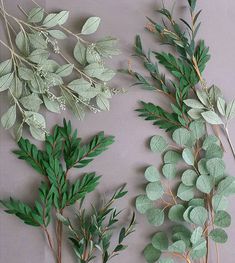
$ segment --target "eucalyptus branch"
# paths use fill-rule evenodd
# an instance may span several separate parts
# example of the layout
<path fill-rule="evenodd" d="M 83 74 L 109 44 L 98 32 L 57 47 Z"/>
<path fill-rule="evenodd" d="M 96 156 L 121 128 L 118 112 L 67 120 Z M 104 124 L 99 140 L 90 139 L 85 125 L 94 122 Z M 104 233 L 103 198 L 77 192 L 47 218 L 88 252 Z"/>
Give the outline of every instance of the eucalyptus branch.
<path fill-rule="evenodd" d="M 142 117 L 170 133 L 174 144 L 167 142 L 164 137 L 157 135 L 153 136 L 150 141 L 150 149 L 155 153 L 163 153 L 163 161 L 160 172 L 155 166 L 147 166 L 144 175 L 147 182 L 144 193 L 139 195 L 136 199 L 136 208 L 138 212 L 145 215 L 149 223 L 157 228 L 148 245 L 144 249 L 144 255 L 147 262 L 169 262 L 173 261 L 166 255 L 179 257 L 187 262 L 193 262 L 202 261 L 207 263 L 212 252 L 210 242 L 221 243 L 226 243 L 228 237 L 225 230 L 231 223 L 231 216 L 226 210 L 227 197 L 235 193 L 235 179 L 226 174 L 223 156 L 224 151 L 219 137 L 207 134 L 206 125 L 217 126 L 223 129 L 230 145 L 234 156 L 234 148 L 226 125 L 235 115 L 235 100 L 227 103 L 223 98 L 221 90 L 215 86 L 208 87 L 202 76 L 203 71 L 209 59 L 209 49 L 202 40 L 196 43 L 196 36 L 200 26 L 198 20 L 201 10 L 196 12 L 196 0 L 188 0 L 191 19 L 191 25 L 181 17 L 180 22 L 173 18 L 173 13 L 164 7 L 158 11 L 163 16 L 162 23 L 158 23 L 149 18 L 150 23 L 146 28 L 152 33 L 160 35 L 162 43 L 171 46 L 173 51 L 168 53 L 151 51 L 146 56 L 140 36 L 136 37 L 134 49 L 136 56 L 140 58 L 151 77 L 157 76 L 158 83 L 151 84 L 145 76 L 129 69 L 124 71 L 137 79 L 136 85 L 141 85 L 146 89 L 154 91 L 158 89 L 174 97 L 176 101 L 168 100 L 173 111 L 167 112 L 158 105 L 142 102 L 142 108 L 137 110 Z M 178 178 L 173 191 L 169 192 L 169 188 L 165 187 L 165 180 L 170 180 Z M 163 233 L 158 227 L 169 221 L 174 224 Z M 167 76 L 160 74 L 158 68 L 159 63 L 169 72 Z M 181 163 L 180 167 L 186 167 L 183 172 L 178 168 L 178 163 Z M 174 203 L 169 202 L 164 196 L 171 198 Z M 165 19 L 170 23 L 166 24 Z M 218 254 L 217 247 L 215 253 Z"/>
<path fill-rule="evenodd" d="M 106 83 L 114 77 L 115 71 L 105 67 L 105 59 L 120 53 L 116 47 L 117 39 L 110 37 L 106 37 L 97 41 L 96 43 L 91 43 L 83 39 L 83 35 L 87 36 L 93 33 L 98 29 L 100 22 L 100 17 L 90 17 L 83 26 L 81 32 L 77 35 L 62 25 L 67 21 L 69 15 L 69 11 L 62 11 L 58 13 L 46 13 L 43 8 L 38 5 L 27 13 L 20 5 L 19 8 L 26 17 L 25 21 L 10 14 L 5 10 L 3 0 L 1 0 L 0 12 L 4 19 L 7 34 L 9 42 L 9 46 L 0 39 L 1 44 L 10 51 L 11 58 L 0 63 L 0 92 L 9 91 L 14 96 L 14 100 L 19 107 L 15 108 L 9 100 L 9 108 L 3 115 L 1 119 L 2 125 L 7 129 L 13 128 L 18 131 L 17 120 L 17 111 L 25 112 L 25 117 L 20 120 L 22 124 L 18 133 L 17 139 L 20 139 L 25 124 L 29 125 L 32 136 L 39 140 L 44 140 L 46 132 L 46 121 L 44 117 L 40 112 L 41 106 L 44 105 L 50 112 L 59 113 L 67 107 L 79 118 L 83 119 L 87 109 L 96 112 L 104 110 L 109 110 L 109 100 L 115 92 Z M 73 51 L 73 55 L 77 63 L 73 64 L 70 61 L 63 53 L 58 42 L 58 41 L 68 38 L 63 31 L 56 29 L 57 26 L 73 37 L 76 36 L 77 42 Z M 51 50 L 63 58 L 67 64 L 60 65 L 54 60 L 50 58 L 50 54 Z M 73 72 L 79 73 L 79 78 L 76 78 L 69 82 L 65 78 Z M 68 86 L 69 92 L 62 91 L 57 94 L 58 86 Z M 10 30 L 16 34 L 15 43 L 13 41 Z"/>

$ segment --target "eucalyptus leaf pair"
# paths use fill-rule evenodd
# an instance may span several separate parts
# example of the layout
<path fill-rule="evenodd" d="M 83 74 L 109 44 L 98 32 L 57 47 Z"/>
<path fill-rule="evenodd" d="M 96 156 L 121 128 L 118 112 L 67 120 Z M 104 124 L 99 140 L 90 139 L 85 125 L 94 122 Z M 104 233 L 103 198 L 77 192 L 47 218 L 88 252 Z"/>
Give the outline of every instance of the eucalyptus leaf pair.
<path fill-rule="evenodd" d="M 26 19 L 22 20 L 11 15 L 5 9 L 4 2 L 2 0 L 1 5 L 0 12 L 5 22 L 6 33 L 8 40 L 8 45 L 0 39 L 0 44 L 10 52 L 11 57 L 5 61 L 0 62 L 0 88 L 1 96 L 5 96 L 4 92 L 8 94 L 8 107 L 3 114 L 1 118 L 1 122 L 4 128 L 8 129 L 13 128 L 15 138 L 18 141 L 21 137 L 24 125 L 28 126 L 33 137 L 39 140 L 44 140 L 47 132 L 46 127 L 46 121 L 44 117 L 40 112 L 43 105 L 49 112 L 60 113 L 68 108 L 80 119 L 83 119 L 86 111 L 88 109 L 95 113 L 104 110 L 109 110 L 110 106 L 109 100 L 118 90 L 110 88 L 108 82 L 115 76 L 115 72 L 105 66 L 105 59 L 119 54 L 117 47 L 117 39 L 109 36 L 101 39 L 95 42 L 91 42 L 85 39 L 89 35 L 95 33 L 99 26 L 101 21 L 100 17 L 91 17 L 86 20 L 81 29 L 80 33 L 74 33 L 63 26 L 67 21 L 69 17 L 69 11 L 63 11 L 48 14 L 42 7 L 37 6 L 27 12 L 20 8 L 24 12 Z M 70 40 L 70 36 L 76 40 L 72 54 L 73 60 L 68 59 L 60 45 L 60 41 Z M 57 57 L 61 57 L 64 61 L 63 65 L 58 63 Z M 50 54 L 55 52 L 56 56 Z"/>
<path fill-rule="evenodd" d="M 64 120 L 63 126 L 56 125 L 52 134 L 46 136 L 44 150 L 40 150 L 26 139 L 21 138 L 18 143 L 19 149 L 14 151 L 18 158 L 26 161 L 36 171 L 43 176 L 38 191 L 38 198 L 32 206 L 16 199 L 2 200 L 1 203 L 5 208 L 7 213 L 13 214 L 22 220 L 25 224 L 40 228 L 44 233 L 52 252 L 58 263 L 62 263 L 62 241 L 63 233 L 62 224 L 66 225 L 71 233 L 70 239 L 76 255 L 78 262 L 84 263 L 89 262 L 94 258 L 100 256 L 103 262 L 107 262 L 127 247 L 124 243 L 127 236 L 133 232 L 135 223 L 135 217 L 134 213 L 128 227 L 122 226 L 119 231 L 119 238 L 116 245 L 112 248 L 113 233 L 113 229 L 117 227 L 119 220 L 120 211 L 113 207 L 114 202 L 126 195 L 125 185 L 117 190 L 109 201 L 97 207 L 93 206 L 91 211 L 83 204 L 89 193 L 94 191 L 98 185 L 101 178 L 93 172 L 84 174 L 73 180 L 69 179 L 70 170 L 73 168 L 82 168 L 88 165 L 97 156 L 103 153 L 114 141 L 114 136 L 105 136 L 103 132 L 96 135 L 86 144 L 82 143 L 81 138 L 77 137 L 77 131 L 72 130 L 71 123 Z M 69 219 L 64 217 L 64 213 L 72 207 L 76 203 L 81 205 L 74 216 L 78 218 L 76 225 L 72 226 Z M 48 226 L 53 224 L 53 220 L 56 226 L 56 243 L 54 243 L 54 236 Z M 72 216 L 71 221 L 75 220 Z"/>

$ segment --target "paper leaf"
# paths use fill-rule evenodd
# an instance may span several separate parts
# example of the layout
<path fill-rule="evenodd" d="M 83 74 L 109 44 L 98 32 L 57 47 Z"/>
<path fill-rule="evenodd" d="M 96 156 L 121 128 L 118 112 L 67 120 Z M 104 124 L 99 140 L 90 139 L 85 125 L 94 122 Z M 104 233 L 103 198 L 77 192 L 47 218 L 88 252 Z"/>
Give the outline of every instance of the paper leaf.
<path fill-rule="evenodd" d="M 89 17 L 83 26 L 81 32 L 81 34 L 86 35 L 92 34 L 92 33 L 96 32 L 97 28 L 98 29 L 101 19 L 98 17 L 90 17 L 90 19 Z"/>
<path fill-rule="evenodd" d="M 167 147 L 168 145 L 166 141 L 162 136 L 156 135 L 157 136 L 153 136 L 150 141 L 150 146 L 151 150 L 155 153 L 160 153 L 164 151 Z"/>

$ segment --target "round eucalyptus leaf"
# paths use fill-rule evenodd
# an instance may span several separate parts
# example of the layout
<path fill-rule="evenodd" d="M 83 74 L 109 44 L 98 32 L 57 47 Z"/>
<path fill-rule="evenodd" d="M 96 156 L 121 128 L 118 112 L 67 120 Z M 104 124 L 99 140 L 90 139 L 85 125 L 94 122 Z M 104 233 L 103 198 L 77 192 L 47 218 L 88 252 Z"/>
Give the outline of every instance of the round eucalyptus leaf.
<path fill-rule="evenodd" d="M 193 260 L 197 260 L 202 258 L 206 256 L 207 250 L 208 249 L 204 248 L 199 250 L 195 249 L 192 249 L 191 253 L 190 251 L 190 255 L 192 259 Z"/>
<path fill-rule="evenodd" d="M 207 160 L 205 158 L 201 158 L 203 159 L 199 160 L 198 165 L 198 170 L 202 176 L 204 174 L 209 174 L 208 170 L 207 169 L 206 164 Z"/>
<path fill-rule="evenodd" d="M 164 190 L 160 181 L 156 182 L 153 182 L 149 183 L 146 187 L 146 191 L 147 197 L 151 200 L 157 200 L 163 196 L 164 192 Z"/>
<path fill-rule="evenodd" d="M 230 226 L 231 224 L 231 217 L 229 213 L 225 211 L 217 211 L 219 212 L 215 213 L 214 219 L 214 223 L 216 226 L 225 228 Z"/>
<path fill-rule="evenodd" d="M 208 213 L 207 209 L 206 209 L 203 207 L 197 207 L 193 208 L 190 212 L 189 217 L 191 221 L 192 222 L 197 225 L 201 226 L 205 226 L 204 225 L 208 218 Z"/>
<path fill-rule="evenodd" d="M 157 136 L 153 136 L 150 141 L 150 146 L 151 150 L 155 153 L 160 153 L 164 151 L 164 149 L 165 151 L 168 145 L 166 141 L 162 136 L 156 135 Z"/>
<path fill-rule="evenodd" d="M 173 227 L 172 232 L 172 242 L 175 242 L 180 240 L 184 241 L 185 244 L 188 249 L 191 245 L 190 239 L 191 235 L 191 231 L 187 229 L 187 228 L 182 225 L 177 225 Z"/>
<path fill-rule="evenodd" d="M 202 147 L 205 151 L 210 145 L 215 144 L 220 145 L 220 141 L 219 141 L 218 137 L 217 137 L 213 135 L 210 135 L 206 137 L 203 143 Z"/>
<path fill-rule="evenodd" d="M 218 158 L 222 158 L 223 156 L 223 152 L 222 148 L 218 145 L 214 143 L 212 144 L 207 147 L 205 156 L 207 159 Z"/>
<path fill-rule="evenodd" d="M 185 252 L 186 248 L 186 247 L 185 243 L 181 240 L 180 240 L 178 241 L 177 241 L 172 244 L 168 247 L 168 251 L 175 253 L 178 253 L 183 254 Z"/>
<path fill-rule="evenodd" d="M 194 197 L 194 188 L 189 186 L 187 186 L 182 183 L 181 183 L 178 188 L 177 192 L 177 196 L 182 200 L 184 201 L 188 201 Z"/>
<path fill-rule="evenodd" d="M 194 245 L 193 243 L 193 249 L 194 251 L 198 251 L 206 248 L 206 245 L 207 243 L 204 237 L 200 238 Z"/>
<path fill-rule="evenodd" d="M 200 226 L 196 228 L 195 229 L 192 234 L 191 237 L 190 241 L 194 244 L 195 244 L 201 239 L 203 232 L 202 226 L 201 228 Z"/>
<path fill-rule="evenodd" d="M 170 163 L 168 164 L 164 164 L 162 168 L 162 172 L 164 176 L 168 179 L 174 179 L 176 176 L 176 168 L 175 164 L 170 164 Z"/>
<path fill-rule="evenodd" d="M 200 198 L 193 198 L 195 199 L 191 199 L 188 203 L 189 206 L 200 206 L 205 207 L 205 203 L 204 199 Z"/>
<path fill-rule="evenodd" d="M 196 172 L 193 170 L 189 169 L 185 171 L 182 175 L 181 179 L 184 185 L 189 186 L 194 186 L 196 182 L 198 176 Z"/>
<path fill-rule="evenodd" d="M 217 229 L 213 229 L 209 234 L 209 237 L 214 241 L 217 243 L 226 243 L 228 239 L 227 233 L 222 229 L 220 228 L 215 228 Z"/>
<path fill-rule="evenodd" d="M 167 250 L 169 244 L 168 242 L 168 238 L 165 232 L 159 232 L 155 234 L 152 238 L 152 244 L 154 247 L 155 248 L 162 251 L 163 250 Z"/>
<path fill-rule="evenodd" d="M 177 233 L 182 232 L 186 234 L 190 237 L 191 236 L 191 232 L 188 228 L 183 225 L 173 225 L 172 228 L 172 233 L 173 235 Z"/>
<path fill-rule="evenodd" d="M 212 198 L 212 206 L 214 211 L 216 212 L 226 210 L 228 206 L 228 200 L 225 196 L 216 194 L 216 196 L 215 194 Z"/>
<path fill-rule="evenodd" d="M 218 194 L 226 196 L 228 196 L 235 193 L 235 178 L 231 176 L 228 176 L 224 179 L 218 184 L 217 193 Z"/>
<path fill-rule="evenodd" d="M 175 242 L 181 240 L 185 243 L 186 247 L 189 248 L 191 244 L 190 239 L 190 235 L 189 235 L 185 232 L 179 232 L 172 235 L 172 242 Z"/>
<path fill-rule="evenodd" d="M 157 169 L 155 169 L 157 168 L 153 166 L 149 166 L 145 171 L 144 175 L 145 175 L 146 180 L 148 180 L 150 182 L 155 182 L 159 180 L 160 180 L 160 175 Z"/>
<path fill-rule="evenodd" d="M 150 208 L 152 209 L 148 209 L 146 213 L 146 217 L 147 217 L 149 223 L 155 226 L 159 226 L 163 224 L 164 222 L 164 213 L 161 209 L 157 208 Z"/>
<path fill-rule="evenodd" d="M 175 164 L 173 163 L 178 163 L 178 160 L 179 162 L 181 158 L 181 154 L 178 152 L 171 150 L 167 151 L 164 155 L 164 163 Z"/>
<path fill-rule="evenodd" d="M 195 162 L 194 158 L 194 155 L 192 150 L 188 148 L 185 148 L 182 153 L 182 156 L 185 162 L 189 165 L 194 165 L 194 160 Z"/>
<path fill-rule="evenodd" d="M 144 214 L 150 209 L 153 208 L 153 202 L 145 195 L 139 195 L 136 199 L 136 208 L 139 213 Z"/>
<path fill-rule="evenodd" d="M 188 207 L 185 211 L 183 215 L 184 220 L 188 223 L 192 223 L 190 219 L 190 213 L 192 210 L 193 208 L 194 210 L 194 206 L 188 206 Z"/>
<path fill-rule="evenodd" d="M 152 244 L 149 244 L 145 247 L 144 252 L 144 256 L 147 262 L 150 263 L 154 263 L 159 259 L 161 255 L 161 251 L 154 248 Z"/>
<path fill-rule="evenodd" d="M 196 185 L 197 189 L 203 193 L 205 193 L 209 194 L 211 191 L 214 185 L 213 181 L 214 181 L 212 177 L 207 175 L 200 175 L 197 180 Z"/>
<path fill-rule="evenodd" d="M 184 220 L 183 215 L 185 211 L 186 210 L 184 206 L 180 204 L 177 204 L 173 206 L 169 209 L 168 216 L 169 219 L 174 222 L 182 222 Z"/>
<path fill-rule="evenodd" d="M 184 128 L 180 128 L 178 129 L 177 129 L 173 132 L 172 137 L 172 138 L 177 144 L 182 146 L 187 145 L 188 141 L 189 141 L 191 136 L 191 132 Z"/>
<path fill-rule="evenodd" d="M 219 158 L 215 158 L 208 160 L 206 163 L 207 170 L 208 170 L 211 176 L 215 177 L 223 175 L 225 171 L 225 165 L 223 160 Z"/>
<path fill-rule="evenodd" d="M 201 137 L 205 135 L 206 130 L 205 129 L 205 125 L 204 121 L 200 120 L 196 121 L 191 122 L 189 127 L 192 133 L 197 140 L 201 138 Z"/>

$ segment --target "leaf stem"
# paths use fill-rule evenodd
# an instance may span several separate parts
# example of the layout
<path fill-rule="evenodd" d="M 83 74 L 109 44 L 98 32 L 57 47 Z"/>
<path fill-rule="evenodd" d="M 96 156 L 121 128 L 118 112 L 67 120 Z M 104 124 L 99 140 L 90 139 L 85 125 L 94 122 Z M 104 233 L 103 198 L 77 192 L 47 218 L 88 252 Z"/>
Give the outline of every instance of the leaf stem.
<path fill-rule="evenodd" d="M 227 125 L 224 125 L 224 128 L 227 140 L 231 149 L 234 159 L 235 159 L 235 149 L 231 140 L 231 139 Z"/>

